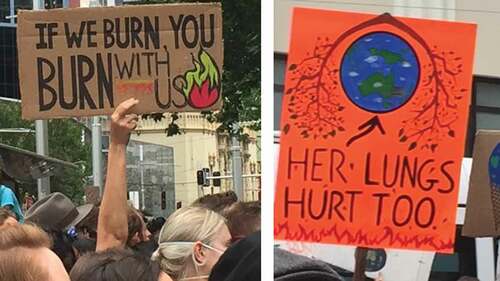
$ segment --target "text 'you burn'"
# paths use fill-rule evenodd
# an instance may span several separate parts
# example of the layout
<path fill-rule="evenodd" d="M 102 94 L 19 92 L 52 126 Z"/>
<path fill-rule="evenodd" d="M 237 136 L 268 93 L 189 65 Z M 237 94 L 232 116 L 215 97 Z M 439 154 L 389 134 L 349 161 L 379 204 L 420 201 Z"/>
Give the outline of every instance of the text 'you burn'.
<path fill-rule="evenodd" d="M 174 59 L 170 54 L 172 49 L 190 49 L 211 48 L 215 41 L 215 14 L 202 14 L 198 16 L 181 14 L 177 16 L 159 17 L 125 17 L 108 19 L 83 21 L 76 25 L 61 22 L 43 23 L 34 23 L 37 34 L 36 50 L 55 50 L 57 41 L 63 39 L 64 43 L 58 42 L 70 51 L 67 55 L 37 56 L 36 61 L 39 107 L 40 111 L 49 111 L 57 104 L 63 109 L 101 109 L 107 106 L 115 107 L 113 97 L 114 79 L 127 80 L 136 77 L 147 77 L 154 80 L 154 91 L 156 103 L 159 108 L 175 107 L 181 108 L 187 105 L 187 98 L 182 92 L 182 82 L 175 83 L 174 74 L 171 68 Z M 167 19 L 173 33 L 173 42 L 166 43 L 161 36 L 168 33 L 161 33 L 160 24 L 162 19 Z M 101 50 L 92 55 L 78 53 L 81 48 L 87 51 L 93 48 Z M 127 49 L 132 51 L 122 52 Z"/>

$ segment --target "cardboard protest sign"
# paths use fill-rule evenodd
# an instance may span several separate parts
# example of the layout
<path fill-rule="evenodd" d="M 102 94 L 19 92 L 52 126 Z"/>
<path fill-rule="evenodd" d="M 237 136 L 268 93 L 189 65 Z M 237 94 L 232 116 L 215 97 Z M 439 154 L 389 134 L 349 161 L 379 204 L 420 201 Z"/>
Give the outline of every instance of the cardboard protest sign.
<path fill-rule="evenodd" d="M 275 207 L 275 239 L 356 245 L 367 247 L 413 249 L 452 253 L 455 237 L 455 220 L 461 162 L 464 150 L 472 79 L 472 69 L 476 26 L 471 24 L 392 17 L 388 14 L 376 15 L 297 8 L 293 12 L 292 35 L 288 59 L 282 115 L 282 127 Z"/>
<path fill-rule="evenodd" d="M 65 9 L 42 11 L 21 11 L 18 16 L 18 27 L 19 71 L 23 119 L 41 119 L 71 116 L 85 116 L 109 114 L 122 101 L 134 96 L 142 101 L 135 107 L 135 113 L 196 111 L 220 109 L 222 104 L 221 83 L 223 57 L 221 4 L 179 4 L 175 5 L 159 5 Z"/>
<path fill-rule="evenodd" d="M 500 131 L 490 131 L 480 130 L 476 136 L 474 146 L 472 167 L 466 209 L 464 225 L 462 229 L 462 235 L 471 237 L 500 236 Z"/>

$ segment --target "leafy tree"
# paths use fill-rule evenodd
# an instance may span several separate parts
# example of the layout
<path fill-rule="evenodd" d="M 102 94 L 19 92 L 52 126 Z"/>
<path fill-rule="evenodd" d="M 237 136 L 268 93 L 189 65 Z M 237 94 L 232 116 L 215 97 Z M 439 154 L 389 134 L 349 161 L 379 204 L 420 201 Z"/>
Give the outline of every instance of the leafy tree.
<path fill-rule="evenodd" d="M 224 104 L 222 110 L 218 112 L 203 112 L 208 121 L 221 123 L 219 130 L 232 133 L 233 124 L 237 122 L 244 122 L 245 126 L 249 127 L 255 130 L 260 130 L 261 117 L 260 102 L 261 89 L 260 80 L 260 66 L 261 55 L 260 43 L 261 39 L 260 30 L 260 9 L 260 0 L 222 0 L 223 20 L 224 56 L 223 79 L 223 99 Z M 139 4 L 177 3 L 184 2 L 212 2 L 214 1 L 170 0 L 142 0 Z M 174 120 L 166 131 L 169 136 L 178 133 Z M 158 120 L 162 119 L 162 114 L 154 114 L 146 116 Z"/>
<path fill-rule="evenodd" d="M 90 150 L 90 144 L 82 142 L 82 133 L 84 129 L 83 125 L 71 119 L 54 119 L 48 121 L 48 130 L 49 156 L 73 163 L 78 162 L 83 169 L 74 169 L 68 168 L 64 170 L 62 175 L 51 177 L 51 192 L 60 191 L 78 203 L 83 196 L 83 187 L 85 183 L 85 178 L 89 176 L 91 171 L 90 159 L 91 155 Z M 20 104 L 8 102 L 0 102 L 0 128 L 23 128 L 35 130 L 35 126 L 34 122 L 21 119 L 21 111 Z M 31 151 L 35 151 L 36 145 L 35 133 L 0 133 L 0 143 L 9 145 Z M 36 194 L 36 185 L 28 183 L 22 183 L 21 187 L 32 194 Z"/>

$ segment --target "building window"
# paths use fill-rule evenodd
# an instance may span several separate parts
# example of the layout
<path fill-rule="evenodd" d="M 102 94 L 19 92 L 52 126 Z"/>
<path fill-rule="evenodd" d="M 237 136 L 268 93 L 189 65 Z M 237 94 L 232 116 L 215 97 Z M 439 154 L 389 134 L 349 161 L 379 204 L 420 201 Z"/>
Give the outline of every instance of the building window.
<path fill-rule="evenodd" d="M 285 75 L 286 71 L 287 55 L 285 54 L 275 53 L 274 58 L 274 130 L 279 132 L 280 128 L 282 102 L 284 89 Z"/>
<path fill-rule="evenodd" d="M 44 5 L 45 9 L 63 8 L 63 0 L 44 0 Z"/>
<path fill-rule="evenodd" d="M 18 10 L 23 9 L 32 9 L 33 5 L 33 0 L 2 0 L 0 3 L 0 96 L 9 98 L 20 99 L 18 84 L 18 71 L 17 56 L 16 33 L 16 18 L 12 17 L 16 15 Z"/>
<path fill-rule="evenodd" d="M 469 130 L 466 151 L 466 156 L 471 157 L 473 148 L 475 135 L 478 130 L 500 130 L 500 78 L 493 78 L 489 77 L 475 76 L 473 83 L 473 93 L 471 103 L 471 109 L 469 121 Z"/>
<path fill-rule="evenodd" d="M 33 6 L 33 0 L 2 0 L 0 3 L 0 26 L 15 26 L 17 21 L 14 17 L 17 13 L 18 10 L 22 9 L 27 10 L 31 10 Z"/>
<path fill-rule="evenodd" d="M 11 0 L 3 0 L 5 1 L 0 1 L 0 23 L 11 23 L 11 19 L 6 19 L 6 17 L 11 15 L 11 4 L 9 1 Z"/>
<path fill-rule="evenodd" d="M 19 99 L 18 78 L 17 60 L 16 37 L 16 28 L 9 27 L 5 26 L 0 26 L 0 96 L 4 97 L 11 98 Z"/>

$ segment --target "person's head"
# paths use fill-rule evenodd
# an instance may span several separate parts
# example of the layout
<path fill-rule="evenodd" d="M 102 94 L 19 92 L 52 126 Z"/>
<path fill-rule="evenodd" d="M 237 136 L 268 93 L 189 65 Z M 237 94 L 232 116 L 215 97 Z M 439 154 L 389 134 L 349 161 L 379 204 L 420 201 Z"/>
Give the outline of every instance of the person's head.
<path fill-rule="evenodd" d="M 150 260 L 147 258 L 137 254 L 130 250 L 120 249 L 115 248 L 99 252 L 91 253 L 82 256 L 71 270 L 70 275 L 72 281 L 157 281 L 168 281 L 172 279 L 160 270 L 159 264 Z"/>
<path fill-rule="evenodd" d="M 48 234 L 53 241 L 51 249 L 61 260 L 66 270 L 69 272 L 76 261 L 77 258 L 74 251 L 72 246 L 73 238 L 69 237 L 66 232 L 58 230 L 44 229 Z"/>
<path fill-rule="evenodd" d="M 127 246 L 133 247 L 142 242 L 149 241 L 151 234 L 148 230 L 144 221 L 138 212 L 133 208 L 129 206 L 128 215 L 128 233 Z"/>
<path fill-rule="evenodd" d="M 50 249 L 51 245 L 51 241 L 49 237 L 44 231 L 37 227 L 25 224 L 19 224 L 0 230 L 0 275 L 3 280 L 34 281 L 69 281 L 69 277 L 61 261 Z"/>
<path fill-rule="evenodd" d="M 202 207 L 212 210 L 216 212 L 221 212 L 223 209 L 228 207 L 234 203 L 238 200 L 236 193 L 233 191 L 224 192 L 215 194 L 206 195 L 197 199 L 193 202 L 191 206 Z"/>
<path fill-rule="evenodd" d="M 75 205 L 70 198 L 59 192 L 55 192 L 50 194 L 36 202 L 27 210 L 25 219 L 26 221 L 37 225 L 46 230 L 63 231 L 72 226 L 78 225 L 81 221 L 87 217 L 94 207 L 92 204 L 88 204 L 77 207 Z"/>
<path fill-rule="evenodd" d="M 147 227 L 149 231 L 153 236 L 157 234 L 161 229 L 165 223 L 166 219 L 162 217 L 156 217 L 147 224 Z"/>
<path fill-rule="evenodd" d="M 12 212 L 11 211 L 4 208 L 0 208 L 0 230 L 5 227 L 16 225 L 18 224 L 18 222 L 16 218 L 16 215 Z"/>
<path fill-rule="evenodd" d="M 95 252 L 96 248 L 96 241 L 92 239 L 84 238 L 78 238 L 80 239 L 76 239 L 72 244 L 72 247 L 74 252 L 75 258 L 78 259 L 83 255 L 87 253 L 90 253 Z"/>
<path fill-rule="evenodd" d="M 233 242 L 243 238 L 255 232 L 260 230 L 261 226 L 261 209 L 260 202 L 255 201 L 253 202 L 238 202 L 225 209 L 222 213 L 225 218 L 226 218 L 228 227 L 232 237 Z"/>
<path fill-rule="evenodd" d="M 231 237 L 223 217 L 215 212 L 206 208 L 196 207 L 186 207 L 178 210 L 171 215 L 165 223 L 160 233 L 159 240 L 159 248 L 153 255 L 153 259 L 160 262 L 161 269 L 175 280 L 192 279 L 198 277 L 201 279 L 208 277 L 214 265 L 230 244 Z"/>
<path fill-rule="evenodd" d="M 259 231 L 253 233 L 237 242 L 233 244 L 227 249 L 213 268 L 208 281 L 249 281 L 260 280 L 261 276 L 261 233 Z"/>
<path fill-rule="evenodd" d="M 95 240 L 97 237 L 97 225 L 100 207 L 94 206 L 88 215 L 80 222 L 76 225 L 75 226 L 77 233 L 78 233 L 78 237 L 83 237 L 93 239 Z"/>

